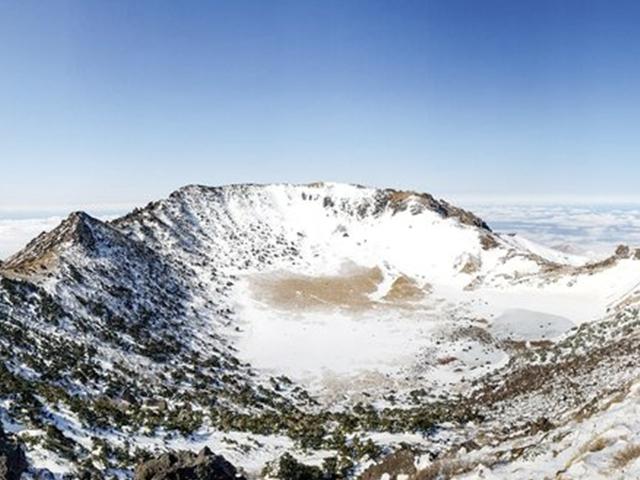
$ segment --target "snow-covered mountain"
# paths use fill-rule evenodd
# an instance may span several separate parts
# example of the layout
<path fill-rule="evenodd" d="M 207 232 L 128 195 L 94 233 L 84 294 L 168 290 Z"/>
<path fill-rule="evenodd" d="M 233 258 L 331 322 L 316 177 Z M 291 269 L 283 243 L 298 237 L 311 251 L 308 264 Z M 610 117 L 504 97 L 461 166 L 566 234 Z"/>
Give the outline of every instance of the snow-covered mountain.
<path fill-rule="evenodd" d="M 426 194 L 321 183 L 308 185 L 236 185 L 221 187 L 187 186 L 165 198 L 108 223 L 77 212 L 0 265 L 0 413 L 4 430 L 15 433 L 24 445 L 32 474 L 46 469 L 56 475 L 83 470 L 85 474 L 131 476 L 133 466 L 162 450 L 211 448 L 251 476 L 260 476 L 265 466 L 276 476 L 278 459 L 289 454 L 309 465 L 325 464 L 324 478 L 375 478 L 402 473 L 419 478 L 490 475 L 507 478 L 540 478 L 564 472 L 565 478 L 580 478 L 579 471 L 601 476 L 640 431 L 614 432 L 601 450 L 581 449 L 581 431 L 618 417 L 606 399 L 616 397 L 626 415 L 632 409 L 637 373 L 636 323 L 640 290 L 640 253 L 625 247 L 598 264 L 515 237 L 498 235 L 479 217 Z M 310 479 L 320 470 L 299 465 Z"/>

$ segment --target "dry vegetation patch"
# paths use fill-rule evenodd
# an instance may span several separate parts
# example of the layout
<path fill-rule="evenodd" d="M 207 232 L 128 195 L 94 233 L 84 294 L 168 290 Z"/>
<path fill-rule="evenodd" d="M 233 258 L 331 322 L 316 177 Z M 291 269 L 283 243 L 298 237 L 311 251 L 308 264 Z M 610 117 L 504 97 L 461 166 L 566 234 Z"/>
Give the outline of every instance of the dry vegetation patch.
<path fill-rule="evenodd" d="M 371 268 L 357 268 L 343 275 L 323 276 L 316 277 L 292 274 L 261 276 L 254 278 L 253 287 L 259 296 L 275 306 L 293 310 L 305 308 L 332 307 L 340 307 L 354 309 L 363 309 L 371 307 L 372 301 L 368 296 L 376 291 L 383 278 L 382 271 L 377 267 Z"/>
<path fill-rule="evenodd" d="M 383 300 L 391 302 L 416 301 L 422 300 L 426 295 L 426 291 L 417 285 L 416 281 L 404 275 L 401 275 L 395 279 L 389 290 L 383 298 Z"/>
<path fill-rule="evenodd" d="M 587 455 L 591 453 L 595 453 L 603 450 L 612 444 L 613 440 L 599 435 L 594 437 L 590 440 L 581 446 L 578 450 L 567 463 L 565 469 L 566 470 L 568 469 L 580 460 L 581 460 Z"/>
<path fill-rule="evenodd" d="M 639 457 L 640 457 L 640 445 L 636 444 L 628 444 L 625 448 L 618 452 L 614 455 L 612 463 L 612 467 L 619 470 L 624 468 L 630 463 Z"/>
<path fill-rule="evenodd" d="M 267 302 L 274 307 L 295 310 L 314 308 L 340 308 L 352 310 L 363 310 L 375 308 L 396 307 L 412 309 L 416 307 L 414 303 L 426 298 L 430 286 L 420 287 L 415 280 L 403 275 L 398 276 L 393 282 L 381 301 L 372 299 L 372 294 L 378 291 L 385 276 L 379 267 L 353 267 L 344 273 L 335 275 L 316 276 L 288 273 L 279 273 L 261 274 L 251 278 L 251 288 L 256 298 Z"/>

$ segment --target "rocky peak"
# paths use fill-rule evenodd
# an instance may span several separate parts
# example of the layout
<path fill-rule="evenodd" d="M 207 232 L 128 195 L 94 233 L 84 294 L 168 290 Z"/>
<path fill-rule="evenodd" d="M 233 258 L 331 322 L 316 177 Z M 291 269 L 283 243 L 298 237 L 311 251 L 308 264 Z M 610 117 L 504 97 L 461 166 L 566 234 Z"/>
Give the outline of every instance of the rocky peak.
<path fill-rule="evenodd" d="M 346 184 L 321 182 L 306 184 L 237 184 L 221 186 L 187 185 L 171 193 L 167 200 L 152 203 L 143 209 L 139 209 L 123 219 L 160 207 L 168 202 L 180 204 L 184 206 L 203 202 L 212 207 L 216 204 L 223 206 L 228 199 L 260 200 L 269 193 L 286 193 L 292 198 L 301 198 L 306 201 L 318 200 L 326 208 L 338 212 L 342 210 L 355 211 L 362 217 L 371 214 L 375 216 L 390 210 L 393 214 L 408 210 L 415 215 L 427 210 L 435 212 L 443 218 L 455 218 L 462 224 L 476 227 L 491 233 L 490 227 L 485 221 L 467 210 L 454 206 L 443 200 L 438 200 L 430 194 L 412 191 L 391 189 L 378 189 L 355 184 Z"/>
<path fill-rule="evenodd" d="M 474 214 L 461 208 L 454 206 L 443 200 L 438 200 L 429 193 L 420 193 L 412 191 L 405 191 L 390 189 L 381 190 L 382 197 L 389 207 L 395 211 L 405 210 L 413 204 L 419 207 L 413 213 L 418 213 L 423 209 L 434 211 L 444 218 L 456 218 L 463 224 L 477 227 L 490 232 L 491 230 L 486 222 Z"/>
<path fill-rule="evenodd" d="M 90 248 L 95 245 L 95 240 L 94 233 L 95 229 L 99 229 L 107 227 L 104 223 L 82 211 L 78 211 L 70 214 L 62 223 L 60 227 L 65 236 L 65 240 L 70 240 Z"/>
<path fill-rule="evenodd" d="M 43 273 L 49 270 L 56 262 L 60 253 L 70 246 L 77 246 L 88 252 L 94 250 L 99 242 L 112 235 L 118 233 L 105 223 L 83 212 L 73 212 L 55 228 L 49 232 L 43 232 L 34 239 L 22 250 L 6 260 L 2 266 L 2 270 L 20 274 Z"/>

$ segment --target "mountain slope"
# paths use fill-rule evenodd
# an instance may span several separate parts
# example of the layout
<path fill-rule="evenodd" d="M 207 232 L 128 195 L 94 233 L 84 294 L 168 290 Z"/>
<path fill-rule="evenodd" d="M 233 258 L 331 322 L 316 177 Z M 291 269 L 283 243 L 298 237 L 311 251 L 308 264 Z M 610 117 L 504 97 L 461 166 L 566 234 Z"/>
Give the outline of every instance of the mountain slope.
<path fill-rule="evenodd" d="M 502 422 L 515 432 L 539 420 L 539 410 L 552 401 L 555 419 L 587 404 L 603 387 L 598 363 L 582 362 L 581 384 L 595 386 L 590 390 L 557 388 L 567 398 L 559 401 L 544 389 L 545 382 L 513 382 L 534 372 L 551 382 L 563 368 L 609 344 L 608 369 L 632 360 L 630 343 L 618 334 L 636 327 L 616 318 L 632 318 L 640 279 L 637 256 L 629 249 L 596 266 L 523 240 L 497 235 L 479 217 L 425 194 L 338 184 L 280 185 L 188 186 L 110 223 L 77 212 L 0 265 L 0 348 L 1 368 L 0 412 L 5 428 L 28 440 L 27 454 L 32 466 L 60 473 L 81 469 L 126 476 L 153 449 L 210 447 L 253 475 L 286 450 L 311 462 L 334 455 L 351 477 L 363 471 L 368 461 L 408 442 L 431 457 L 448 455 L 453 444 L 497 431 Z M 636 370 L 628 368 L 615 382 L 615 390 L 634 378 Z"/>

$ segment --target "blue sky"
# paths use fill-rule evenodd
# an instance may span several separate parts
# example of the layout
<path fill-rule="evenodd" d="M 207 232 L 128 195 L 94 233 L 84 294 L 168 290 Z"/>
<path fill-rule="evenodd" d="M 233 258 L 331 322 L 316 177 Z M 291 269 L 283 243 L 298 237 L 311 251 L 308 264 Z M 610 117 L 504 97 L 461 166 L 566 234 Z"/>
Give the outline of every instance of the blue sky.
<path fill-rule="evenodd" d="M 121 1 L 0 1 L 0 211 L 141 203 L 164 196 L 182 184 L 330 180 L 419 189 L 445 196 L 635 196 L 640 175 L 640 28 L 640 2 L 604 1 L 456 1 L 231 1 L 227 2 Z"/>

